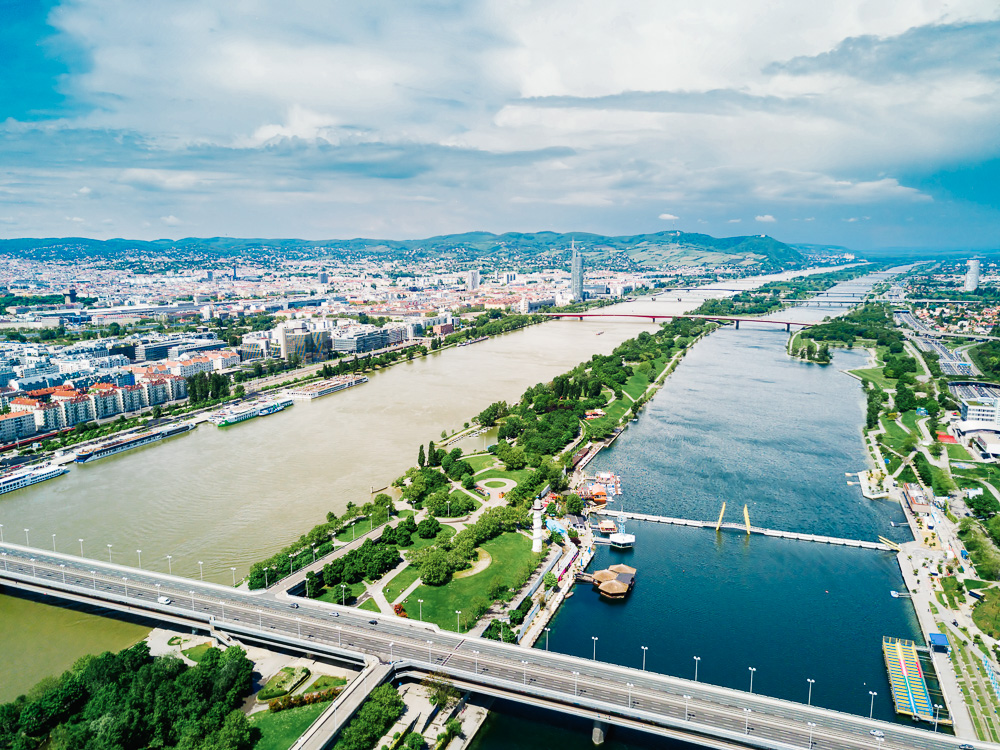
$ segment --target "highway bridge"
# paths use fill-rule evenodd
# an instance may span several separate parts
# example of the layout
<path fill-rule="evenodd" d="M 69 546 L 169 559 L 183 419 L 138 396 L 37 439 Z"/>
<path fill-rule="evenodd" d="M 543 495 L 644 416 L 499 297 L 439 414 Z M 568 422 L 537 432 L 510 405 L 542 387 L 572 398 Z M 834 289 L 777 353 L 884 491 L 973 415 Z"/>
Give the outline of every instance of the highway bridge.
<path fill-rule="evenodd" d="M 447 632 L 429 624 L 303 599 L 295 609 L 286 593 L 251 593 L 230 587 L 6 543 L 0 545 L 0 583 L 12 589 L 39 593 L 64 601 L 86 602 L 158 621 L 193 627 L 245 641 L 267 644 L 291 652 L 324 656 L 382 669 L 383 678 L 421 677 L 432 671 L 443 672 L 461 688 L 595 720 L 595 735 L 608 725 L 630 727 L 704 747 L 731 750 L 739 748 L 848 750 L 955 749 L 964 741 L 923 729 L 890 723 L 621 666 Z M 323 749 L 333 736 L 314 731 L 307 746 Z M 1000 750 L 1000 745 L 976 742 L 976 748 Z M 157 602 L 162 595 L 171 599 L 170 605 Z"/>

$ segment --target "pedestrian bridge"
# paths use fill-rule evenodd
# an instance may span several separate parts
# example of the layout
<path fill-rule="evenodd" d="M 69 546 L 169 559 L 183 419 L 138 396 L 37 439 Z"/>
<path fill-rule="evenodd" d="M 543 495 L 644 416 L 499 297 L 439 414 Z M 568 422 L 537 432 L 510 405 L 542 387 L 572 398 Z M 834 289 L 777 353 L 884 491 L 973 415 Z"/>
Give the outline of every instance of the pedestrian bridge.
<path fill-rule="evenodd" d="M 750 526 L 749 531 L 745 524 L 726 522 L 717 524 L 713 522 L 667 517 L 634 512 L 616 511 L 605 509 L 602 514 L 612 516 L 623 516 L 629 519 L 665 524 L 697 527 L 718 528 L 740 532 L 789 539 L 852 547 L 885 551 L 894 551 L 894 548 L 884 543 L 832 537 L 820 535 L 770 529 Z"/>
<path fill-rule="evenodd" d="M 956 749 L 962 741 L 923 730 L 626 667 L 447 632 L 428 624 L 304 599 L 292 610 L 287 594 L 267 591 L 252 593 L 230 587 L 11 544 L 0 544 L 0 584 L 11 590 L 38 593 L 63 601 L 84 602 L 156 621 L 194 627 L 228 637 L 371 666 L 388 664 L 394 677 L 420 677 L 434 671 L 446 673 L 459 687 L 595 720 L 595 733 L 610 725 L 629 727 L 704 747 L 730 750 L 736 748 L 858 750 L 877 747 L 871 729 L 883 732 L 879 748 Z M 318 727 L 309 740 L 308 748 L 325 748 L 350 712 L 340 697 L 331 707 L 335 719 Z M 976 747 L 1000 749 L 1000 745 L 977 743 Z M 171 604 L 161 604 L 158 597 L 169 597 Z"/>

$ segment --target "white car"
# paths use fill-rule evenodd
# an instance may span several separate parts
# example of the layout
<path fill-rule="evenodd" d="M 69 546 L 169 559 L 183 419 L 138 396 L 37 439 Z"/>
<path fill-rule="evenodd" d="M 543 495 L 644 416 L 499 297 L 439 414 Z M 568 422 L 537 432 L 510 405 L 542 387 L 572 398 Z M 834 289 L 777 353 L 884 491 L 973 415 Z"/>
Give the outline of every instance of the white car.
<path fill-rule="evenodd" d="M 870 734 L 875 737 L 880 738 L 884 738 L 885 734 L 881 730 L 873 729 L 874 730 L 870 730 Z"/>
<path fill-rule="evenodd" d="M 157 601 L 159 604 L 168 605 L 172 603 L 172 601 L 169 597 L 165 596 L 158 596 Z"/>

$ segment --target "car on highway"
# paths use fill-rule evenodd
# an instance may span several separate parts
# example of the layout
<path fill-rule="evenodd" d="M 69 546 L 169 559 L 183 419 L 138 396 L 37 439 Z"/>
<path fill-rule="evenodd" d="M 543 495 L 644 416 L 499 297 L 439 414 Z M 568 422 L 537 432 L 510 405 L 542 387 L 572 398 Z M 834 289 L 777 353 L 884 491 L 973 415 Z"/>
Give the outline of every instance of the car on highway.
<path fill-rule="evenodd" d="M 157 601 L 159 604 L 168 605 L 172 603 L 172 601 L 169 597 L 165 596 L 158 596 Z"/>
<path fill-rule="evenodd" d="M 299 604 L 294 602 L 289 604 L 289 607 L 293 609 L 297 609 L 299 608 Z"/>
<path fill-rule="evenodd" d="M 367 622 L 371 625 L 376 625 L 378 624 L 377 620 L 373 619 L 372 619 Z"/>
<path fill-rule="evenodd" d="M 881 730 L 873 729 L 874 730 L 870 730 L 870 734 L 875 737 L 878 738 L 884 738 L 885 734 Z"/>
<path fill-rule="evenodd" d="M 974 746 L 966 743 L 964 744 L 959 745 L 959 750 L 975 750 Z"/>

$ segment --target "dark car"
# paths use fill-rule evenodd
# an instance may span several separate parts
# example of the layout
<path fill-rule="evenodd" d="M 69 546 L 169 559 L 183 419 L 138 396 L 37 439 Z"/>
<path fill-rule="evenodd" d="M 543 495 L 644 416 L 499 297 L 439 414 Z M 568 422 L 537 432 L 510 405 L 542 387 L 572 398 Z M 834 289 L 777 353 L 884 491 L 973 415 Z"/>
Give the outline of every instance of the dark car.
<path fill-rule="evenodd" d="M 959 750 L 975 750 L 974 746 L 966 743 L 966 744 L 959 745 Z"/>
<path fill-rule="evenodd" d="M 376 625 L 378 624 L 377 620 L 373 619 L 372 619 L 367 622 L 371 625 Z"/>
<path fill-rule="evenodd" d="M 293 609 L 297 609 L 299 608 L 299 604 L 294 602 L 289 604 L 289 607 Z"/>

